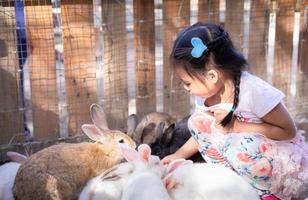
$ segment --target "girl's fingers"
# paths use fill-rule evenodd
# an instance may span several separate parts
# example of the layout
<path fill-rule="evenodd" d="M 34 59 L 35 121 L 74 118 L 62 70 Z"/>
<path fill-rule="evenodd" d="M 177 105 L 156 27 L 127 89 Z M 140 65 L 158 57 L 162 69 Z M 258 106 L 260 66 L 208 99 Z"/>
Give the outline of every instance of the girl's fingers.
<path fill-rule="evenodd" d="M 165 165 L 168 165 L 172 160 L 172 156 L 170 155 L 165 157 L 160 161 Z"/>
<path fill-rule="evenodd" d="M 160 161 L 165 165 L 169 164 L 170 162 L 170 161 L 166 156 L 165 158 Z"/>

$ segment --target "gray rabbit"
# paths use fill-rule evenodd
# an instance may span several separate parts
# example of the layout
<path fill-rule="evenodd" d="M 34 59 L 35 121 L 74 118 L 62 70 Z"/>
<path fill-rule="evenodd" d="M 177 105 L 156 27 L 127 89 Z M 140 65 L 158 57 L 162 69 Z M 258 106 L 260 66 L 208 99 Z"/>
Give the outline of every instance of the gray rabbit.
<path fill-rule="evenodd" d="M 191 136 L 190 132 L 187 125 L 188 120 L 190 116 L 190 114 L 177 122 L 173 117 L 166 113 L 155 112 L 149 114 L 144 117 L 138 125 L 135 132 L 133 137 L 137 144 L 144 143 L 150 145 L 152 150 L 152 154 L 160 157 L 161 159 L 168 155 L 173 153 L 179 149 Z M 204 162 L 204 161 L 200 154 L 198 153 L 189 158 L 195 162 Z"/>

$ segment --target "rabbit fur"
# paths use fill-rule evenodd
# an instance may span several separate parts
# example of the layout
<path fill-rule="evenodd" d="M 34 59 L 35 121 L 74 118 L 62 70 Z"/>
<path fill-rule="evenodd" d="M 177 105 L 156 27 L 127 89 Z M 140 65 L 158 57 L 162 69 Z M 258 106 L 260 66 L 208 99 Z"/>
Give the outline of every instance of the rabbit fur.
<path fill-rule="evenodd" d="M 164 122 L 166 130 L 170 125 L 172 127 L 176 121 L 173 117 L 166 113 L 160 112 L 152 112 L 143 117 L 141 121 L 138 124 L 133 135 L 131 135 L 131 136 L 138 145 L 141 144 L 150 144 L 154 143 L 157 139 L 162 137 L 162 133 L 156 131 L 156 130 L 158 126 L 161 122 Z M 158 132 L 161 135 L 157 135 Z"/>
<path fill-rule="evenodd" d="M 32 155 L 25 163 L 21 165 L 16 177 L 13 192 L 16 200 L 67 200 L 76 199 L 79 193 L 89 180 L 104 171 L 119 163 L 123 158 L 120 150 L 117 144 L 124 143 L 135 149 L 135 142 L 129 136 L 122 132 L 117 130 L 110 130 L 107 124 L 105 114 L 102 108 L 96 104 L 91 106 L 91 115 L 94 125 L 88 124 L 83 125 L 82 129 L 85 134 L 97 143 L 83 142 L 85 143 L 69 144 L 65 143 L 51 146 L 40 151 Z"/>
<path fill-rule="evenodd" d="M 79 196 L 79 200 L 98 200 L 102 199 L 107 200 L 116 200 L 121 199 L 122 191 L 124 183 L 126 182 L 129 176 L 133 172 L 134 168 L 133 164 L 127 163 L 121 163 L 107 170 L 100 175 L 91 179 L 83 189 L 80 194 Z M 116 174 L 113 172 L 117 171 L 117 173 Z"/>
<path fill-rule="evenodd" d="M 162 135 L 162 137 L 157 139 L 154 143 L 150 145 L 152 150 L 152 154 L 159 156 L 161 159 L 168 155 L 175 153 L 180 147 L 186 143 L 186 142 L 191 136 L 190 132 L 187 125 L 188 120 L 190 116 L 191 115 L 188 115 L 175 124 L 175 126 L 169 126 L 168 128 L 164 128 L 165 125 L 164 122 L 161 122 L 156 130 L 158 133 L 155 135 Z M 187 159 L 194 161 L 195 162 L 204 162 L 204 160 L 199 152 Z M 170 138 L 172 139 L 168 139 L 168 137 Z"/>
<path fill-rule="evenodd" d="M 169 130 L 168 133 L 171 134 L 171 139 L 169 140 L 165 137 L 168 137 L 167 134 L 164 135 L 160 138 L 156 140 L 156 142 L 150 145 L 152 150 L 153 154 L 158 156 L 161 158 L 173 153 L 183 145 L 191 136 L 187 126 L 187 122 L 190 116 L 190 115 L 184 118 L 177 123 L 176 123 L 174 127 L 172 127 L 172 130 Z M 164 122 L 161 122 L 158 127 L 157 129 L 158 135 L 163 134 L 165 125 Z"/>
<path fill-rule="evenodd" d="M 94 178 L 88 182 L 87 186 L 84 188 L 79 197 L 79 200 L 96 200 L 100 199 L 109 200 L 117 200 L 121 199 L 123 188 L 126 183 L 136 174 L 139 174 L 145 171 L 153 173 L 158 177 L 162 177 L 165 173 L 166 168 L 160 163 L 160 159 L 156 156 L 151 156 L 150 153 L 151 151 L 148 145 L 143 145 L 139 146 L 137 151 L 126 145 L 120 145 L 122 153 L 124 157 L 128 162 L 122 163 L 115 166 L 106 171 L 99 176 Z"/>
<path fill-rule="evenodd" d="M 166 169 L 160 162 L 160 158 L 151 156 L 151 150 L 148 145 L 139 146 L 140 157 L 133 156 L 131 161 L 135 162 L 139 161 L 136 166 L 136 170 L 125 184 L 123 190 L 123 192 L 121 200 L 146 200 L 150 196 L 152 200 L 169 200 L 170 198 L 165 187 L 164 186 L 161 178 L 165 175 Z M 151 163 L 148 165 L 140 165 L 140 159 L 144 163 Z M 125 157 L 127 160 L 127 154 Z M 131 152 L 132 150 L 127 149 Z"/>
<path fill-rule="evenodd" d="M 164 183 L 166 187 L 171 198 L 175 200 L 208 200 L 226 200 L 224 199 L 233 200 L 259 200 L 260 198 L 257 193 L 257 192 L 244 178 L 240 176 L 230 169 L 226 168 L 223 166 L 216 164 L 200 163 L 196 164 L 188 163 L 184 160 L 175 160 L 169 164 L 168 169 L 168 175 L 164 179 Z"/>
<path fill-rule="evenodd" d="M 171 200 L 167 191 L 160 177 L 156 174 L 152 172 L 148 171 L 142 171 L 144 172 L 134 174 L 133 177 L 130 178 L 125 185 L 123 190 L 123 194 L 121 200 L 146 200 L 150 198 L 152 200 Z"/>
<path fill-rule="evenodd" d="M 152 112 L 145 116 L 138 125 L 134 133 L 132 137 L 138 144 L 142 143 L 150 145 L 153 154 L 159 156 L 161 159 L 177 151 L 191 136 L 190 132 L 187 125 L 188 120 L 190 115 L 187 116 L 175 123 L 175 119 L 167 113 L 157 112 Z M 195 162 L 204 162 L 204 160 L 199 152 L 189 158 Z M 135 120 L 138 121 L 138 119 Z"/>

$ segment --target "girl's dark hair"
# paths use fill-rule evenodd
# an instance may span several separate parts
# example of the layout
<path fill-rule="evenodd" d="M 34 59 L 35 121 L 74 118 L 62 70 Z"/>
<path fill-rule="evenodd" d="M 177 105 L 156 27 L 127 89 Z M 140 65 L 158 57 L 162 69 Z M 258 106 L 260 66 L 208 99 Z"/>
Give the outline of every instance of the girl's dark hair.
<path fill-rule="evenodd" d="M 175 40 L 172 52 L 170 56 L 170 62 L 172 66 L 182 68 L 191 76 L 201 79 L 202 74 L 207 71 L 207 66 L 212 65 L 233 77 L 235 90 L 233 105 L 232 109 L 224 119 L 220 122 L 222 126 L 226 126 L 232 119 L 234 111 L 238 105 L 239 101 L 240 83 L 241 71 L 244 70 L 247 65 L 247 61 L 241 53 L 236 50 L 227 32 L 220 26 L 210 23 L 204 23 L 198 22 L 180 32 L 176 40 Z M 201 56 L 197 58 L 191 55 L 193 47 L 190 40 L 194 37 L 197 37 L 201 39 L 203 43 L 207 46 L 208 50 L 205 50 Z"/>

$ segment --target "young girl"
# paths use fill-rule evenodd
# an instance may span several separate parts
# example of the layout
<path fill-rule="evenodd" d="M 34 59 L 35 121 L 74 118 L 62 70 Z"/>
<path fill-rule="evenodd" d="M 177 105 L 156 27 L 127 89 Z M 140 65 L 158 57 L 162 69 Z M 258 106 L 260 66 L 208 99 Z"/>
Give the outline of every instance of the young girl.
<path fill-rule="evenodd" d="M 188 124 L 192 137 L 175 153 L 166 157 L 162 161 L 166 164 L 177 158 L 188 158 L 199 150 L 205 160 L 209 162 L 221 164 L 232 169 L 245 178 L 259 192 L 261 199 L 277 199 L 288 200 L 304 192 L 308 187 L 308 145 L 301 134 L 296 131 L 295 125 L 282 101 L 284 97 L 283 93 L 259 78 L 243 70 L 247 65 L 245 58 L 235 49 L 227 32 L 221 27 L 214 24 L 197 23 L 181 31 L 174 44 L 170 59 L 176 73 L 184 84 L 184 88 L 196 96 L 196 110 L 189 119 Z"/>

